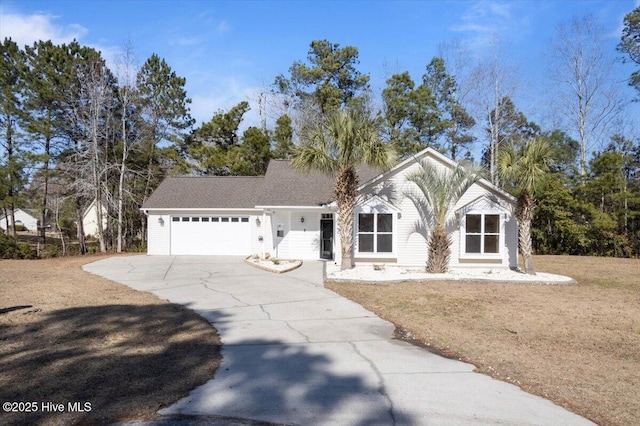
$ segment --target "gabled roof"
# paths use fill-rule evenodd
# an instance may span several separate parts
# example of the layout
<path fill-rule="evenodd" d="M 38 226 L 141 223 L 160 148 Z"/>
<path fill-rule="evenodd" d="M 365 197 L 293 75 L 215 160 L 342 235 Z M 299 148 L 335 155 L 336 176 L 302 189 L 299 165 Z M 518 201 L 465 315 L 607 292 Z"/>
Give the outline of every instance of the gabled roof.
<path fill-rule="evenodd" d="M 335 184 L 335 177 L 315 171 L 304 173 L 296 171 L 289 160 L 271 160 L 265 176 L 264 191 L 257 205 L 264 206 L 318 206 L 331 203 L 334 199 L 333 193 Z M 360 181 L 367 181 L 380 173 L 370 168 L 361 166 L 357 171 Z"/>
<path fill-rule="evenodd" d="M 512 214 L 512 210 L 508 207 L 509 203 L 505 206 L 504 204 L 510 200 L 500 199 L 494 195 L 489 195 L 485 194 L 478 197 L 457 209 L 455 213 L 463 214 L 476 208 L 480 208 L 486 211 L 487 207 L 494 208 L 501 210 L 506 213 Z"/>
<path fill-rule="evenodd" d="M 27 215 L 31 217 L 32 219 L 37 220 L 36 215 L 37 217 L 37 213 L 35 213 L 34 209 L 18 208 L 17 207 L 14 211 L 14 215 L 15 214 L 21 211 L 22 212 Z M 6 217 L 12 215 L 9 211 L 8 215 L 4 215 L 4 214 L 0 216 L 0 220 L 4 220 Z"/>
<path fill-rule="evenodd" d="M 334 179 L 327 175 L 317 172 L 302 173 L 295 170 L 289 160 L 270 160 L 264 179 L 263 192 L 255 204 L 262 206 L 317 206 L 331 202 L 333 198 Z"/>
<path fill-rule="evenodd" d="M 219 176 L 211 177 L 194 177 L 179 176 L 175 177 L 167 177 L 144 203 L 143 208 L 152 209 L 206 208 L 254 208 L 257 200 L 262 192 L 264 177 L 223 177 Z"/>
<path fill-rule="evenodd" d="M 333 199 L 335 177 L 317 172 L 302 173 L 295 170 L 289 160 L 270 160 L 265 176 L 256 177 L 238 176 L 187 177 L 189 176 L 167 177 L 152 194 L 144 204 L 142 209 L 170 209 L 193 208 L 212 209 L 216 208 L 233 209 L 255 208 L 257 206 L 318 206 L 330 203 Z M 368 167 L 359 167 L 358 172 L 361 181 L 366 181 L 380 173 Z"/>
<path fill-rule="evenodd" d="M 369 181 L 363 181 L 363 182 L 358 189 L 361 190 L 365 187 L 376 183 L 390 176 L 390 175 L 398 172 L 427 157 L 431 158 L 451 168 L 455 168 L 459 163 L 449 158 L 432 148 L 426 148 L 397 164 L 386 172 L 372 176 Z M 486 179 L 482 178 L 475 183 L 489 190 L 499 196 L 512 203 L 516 203 L 516 198 L 510 194 Z"/>
<path fill-rule="evenodd" d="M 289 160 L 271 160 L 264 177 L 233 176 L 193 177 L 182 176 L 166 178 L 143 205 L 143 209 L 248 209 L 246 208 L 287 206 L 304 207 L 319 206 L 331 203 L 334 199 L 333 192 L 336 177 L 316 172 L 302 173 L 295 170 Z M 459 164 L 429 147 L 398 164 L 386 172 L 381 172 L 368 167 L 358 167 L 358 175 L 361 183 L 359 191 L 368 186 L 373 185 L 408 167 L 426 157 L 430 158 L 452 168 Z M 494 194 L 510 203 L 516 202 L 514 197 L 485 179 L 481 179 L 476 183 L 489 190 Z"/>

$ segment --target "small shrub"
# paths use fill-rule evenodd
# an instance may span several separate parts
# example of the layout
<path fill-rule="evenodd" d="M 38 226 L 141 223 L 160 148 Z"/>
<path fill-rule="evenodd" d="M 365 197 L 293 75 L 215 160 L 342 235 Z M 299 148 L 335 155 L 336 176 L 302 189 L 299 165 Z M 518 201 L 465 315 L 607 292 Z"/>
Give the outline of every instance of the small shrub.
<path fill-rule="evenodd" d="M 27 231 L 27 228 L 22 224 L 16 223 L 16 231 L 18 232 Z"/>
<path fill-rule="evenodd" d="M 141 242 L 137 242 L 127 246 L 125 250 L 126 252 L 139 253 L 145 253 L 147 250 L 147 246 L 146 244 Z"/>
<path fill-rule="evenodd" d="M 59 257 L 61 253 L 61 249 L 62 248 L 57 245 L 53 244 L 47 244 L 41 251 L 41 258 L 52 258 Z"/>
<path fill-rule="evenodd" d="M 37 257 L 34 249 L 27 243 L 19 242 L 14 238 L 1 233 L 0 234 L 0 258 L 5 259 L 34 259 Z"/>
<path fill-rule="evenodd" d="M 274 265 L 278 265 L 280 264 L 280 260 L 278 258 L 274 258 L 270 260 L 272 261 Z"/>

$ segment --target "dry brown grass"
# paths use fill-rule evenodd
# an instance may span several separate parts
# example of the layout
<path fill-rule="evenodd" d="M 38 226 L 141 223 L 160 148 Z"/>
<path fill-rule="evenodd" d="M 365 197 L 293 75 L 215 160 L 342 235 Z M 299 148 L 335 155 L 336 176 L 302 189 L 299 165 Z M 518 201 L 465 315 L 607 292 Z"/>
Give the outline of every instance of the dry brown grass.
<path fill-rule="evenodd" d="M 412 335 L 418 341 L 445 355 L 474 363 L 479 371 L 519 385 L 525 390 L 546 397 L 559 404 L 602 425 L 637 425 L 640 418 L 640 280 L 640 260 L 586 257 L 536 256 L 537 270 L 571 276 L 578 281 L 578 285 L 556 285 L 459 282 L 435 282 L 384 284 L 326 283 L 328 287 L 370 309 Z"/>
<path fill-rule="evenodd" d="M 64 403 L 66 412 L 68 402 L 91 402 L 91 411 L 82 413 L 46 413 L 42 411 L 20 414 L 0 412 L 0 424 L 46 424 L 103 423 L 116 420 L 151 418 L 158 409 L 175 401 L 212 377 L 220 362 L 220 342 L 216 332 L 205 320 L 185 308 L 165 302 L 148 293 L 139 292 L 82 271 L 80 266 L 101 257 L 70 258 L 27 261 L 0 260 L 0 389 L 0 402 L 12 401 Z"/>

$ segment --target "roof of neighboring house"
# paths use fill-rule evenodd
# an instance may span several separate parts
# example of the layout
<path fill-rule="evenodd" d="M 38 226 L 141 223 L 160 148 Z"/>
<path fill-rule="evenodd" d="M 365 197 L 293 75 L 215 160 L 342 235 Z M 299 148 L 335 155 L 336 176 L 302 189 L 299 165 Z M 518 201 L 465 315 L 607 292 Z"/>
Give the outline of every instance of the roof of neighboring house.
<path fill-rule="evenodd" d="M 37 215 L 34 211 L 34 209 L 18 208 L 16 208 L 14 212 L 14 214 L 20 212 L 18 211 L 22 211 L 25 214 L 32 217 L 35 220 L 37 220 L 36 215 Z M 4 217 L 8 217 L 4 214 L 0 216 L 0 220 L 6 218 Z M 10 216 L 10 212 L 9 211 L 8 216 Z"/>
<path fill-rule="evenodd" d="M 166 178 L 144 204 L 142 208 L 253 208 L 257 206 L 318 206 L 332 202 L 335 177 L 317 172 L 302 173 L 295 170 L 289 160 L 271 160 L 264 177 L 233 176 L 191 177 L 183 176 Z M 366 182 L 381 172 L 361 166 L 358 170 L 359 182 Z"/>
<path fill-rule="evenodd" d="M 86 219 L 87 217 L 92 211 L 95 207 L 96 202 L 95 199 L 91 201 L 91 202 L 84 210 L 83 215 L 83 219 Z M 106 211 L 107 211 L 103 203 L 102 207 L 102 211 L 106 213 Z"/>

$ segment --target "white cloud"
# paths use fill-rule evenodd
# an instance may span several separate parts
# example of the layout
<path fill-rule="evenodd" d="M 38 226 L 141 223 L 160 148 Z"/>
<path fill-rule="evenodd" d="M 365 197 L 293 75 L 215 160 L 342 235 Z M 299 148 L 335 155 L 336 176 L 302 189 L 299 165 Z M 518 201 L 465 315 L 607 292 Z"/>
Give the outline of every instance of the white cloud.
<path fill-rule="evenodd" d="M 196 80 L 200 81 L 194 85 L 187 83 L 187 92 L 197 94 L 191 96 L 192 102 L 190 106 L 192 116 L 196 121 L 197 126 L 204 122 L 209 121 L 214 113 L 220 110 L 227 110 L 242 101 L 249 101 L 247 94 L 254 90 L 243 82 L 241 78 L 235 77 L 222 77 L 210 75 L 206 82 L 202 75 Z M 252 110 L 247 113 L 245 117 L 245 121 L 253 121 L 254 108 L 252 104 Z M 216 82 L 212 85 L 211 86 L 211 82 Z"/>
<path fill-rule="evenodd" d="M 9 37 L 20 46 L 30 45 L 39 40 L 50 40 L 55 44 L 67 43 L 75 39 L 79 39 L 88 32 L 86 28 L 78 24 L 62 25 L 57 25 L 54 20 L 58 17 L 42 13 L 37 13 L 29 15 L 23 15 L 11 13 L 7 13 L 0 7 L 0 40 Z"/>
<path fill-rule="evenodd" d="M 13 13 L 7 13 L 4 9 L 0 8 L 0 41 L 9 36 L 18 46 L 31 45 L 40 40 L 45 41 L 50 40 L 55 44 L 59 44 L 68 43 L 74 40 L 100 51 L 108 66 L 113 70 L 116 57 L 121 53 L 121 48 L 113 46 L 100 46 L 95 44 L 83 42 L 81 39 L 89 33 L 88 29 L 81 25 L 76 23 L 65 25 L 59 25 L 55 23 L 57 16 L 38 12 L 30 15 L 24 15 Z"/>
<path fill-rule="evenodd" d="M 469 6 L 460 18 L 460 22 L 452 27 L 452 31 L 466 34 L 466 41 L 473 50 L 482 49 L 489 47 L 497 37 L 507 39 L 515 32 L 522 32 L 527 25 L 526 18 L 515 16 L 513 9 L 513 3 L 481 0 L 473 3 L 468 3 Z"/>
<path fill-rule="evenodd" d="M 197 37 L 179 37 L 177 38 L 169 41 L 170 46 L 171 45 L 178 46 L 193 46 L 202 43 L 201 39 Z"/>
<path fill-rule="evenodd" d="M 217 26 L 217 32 L 220 33 L 224 33 L 229 31 L 230 29 L 230 28 L 229 24 L 225 21 L 221 21 Z"/>
<path fill-rule="evenodd" d="M 201 83 L 187 88 L 188 93 L 194 93 L 198 95 L 191 96 L 192 101 L 190 105 L 191 115 L 196 121 L 195 128 L 209 121 L 215 113 L 221 110 L 226 112 L 232 107 L 243 101 L 249 102 L 250 109 L 244 116 L 238 132 L 242 133 L 250 126 L 260 127 L 261 121 L 258 100 L 259 94 L 265 92 L 265 85 L 255 84 L 249 84 L 246 79 L 240 76 L 223 77 L 211 76 L 210 81 L 216 81 L 215 85 L 205 85 Z M 270 129 L 274 125 L 275 117 L 281 115 L 274 104 L 275 100 L 271 96 L 267 102 L 267 125 Z"/>

